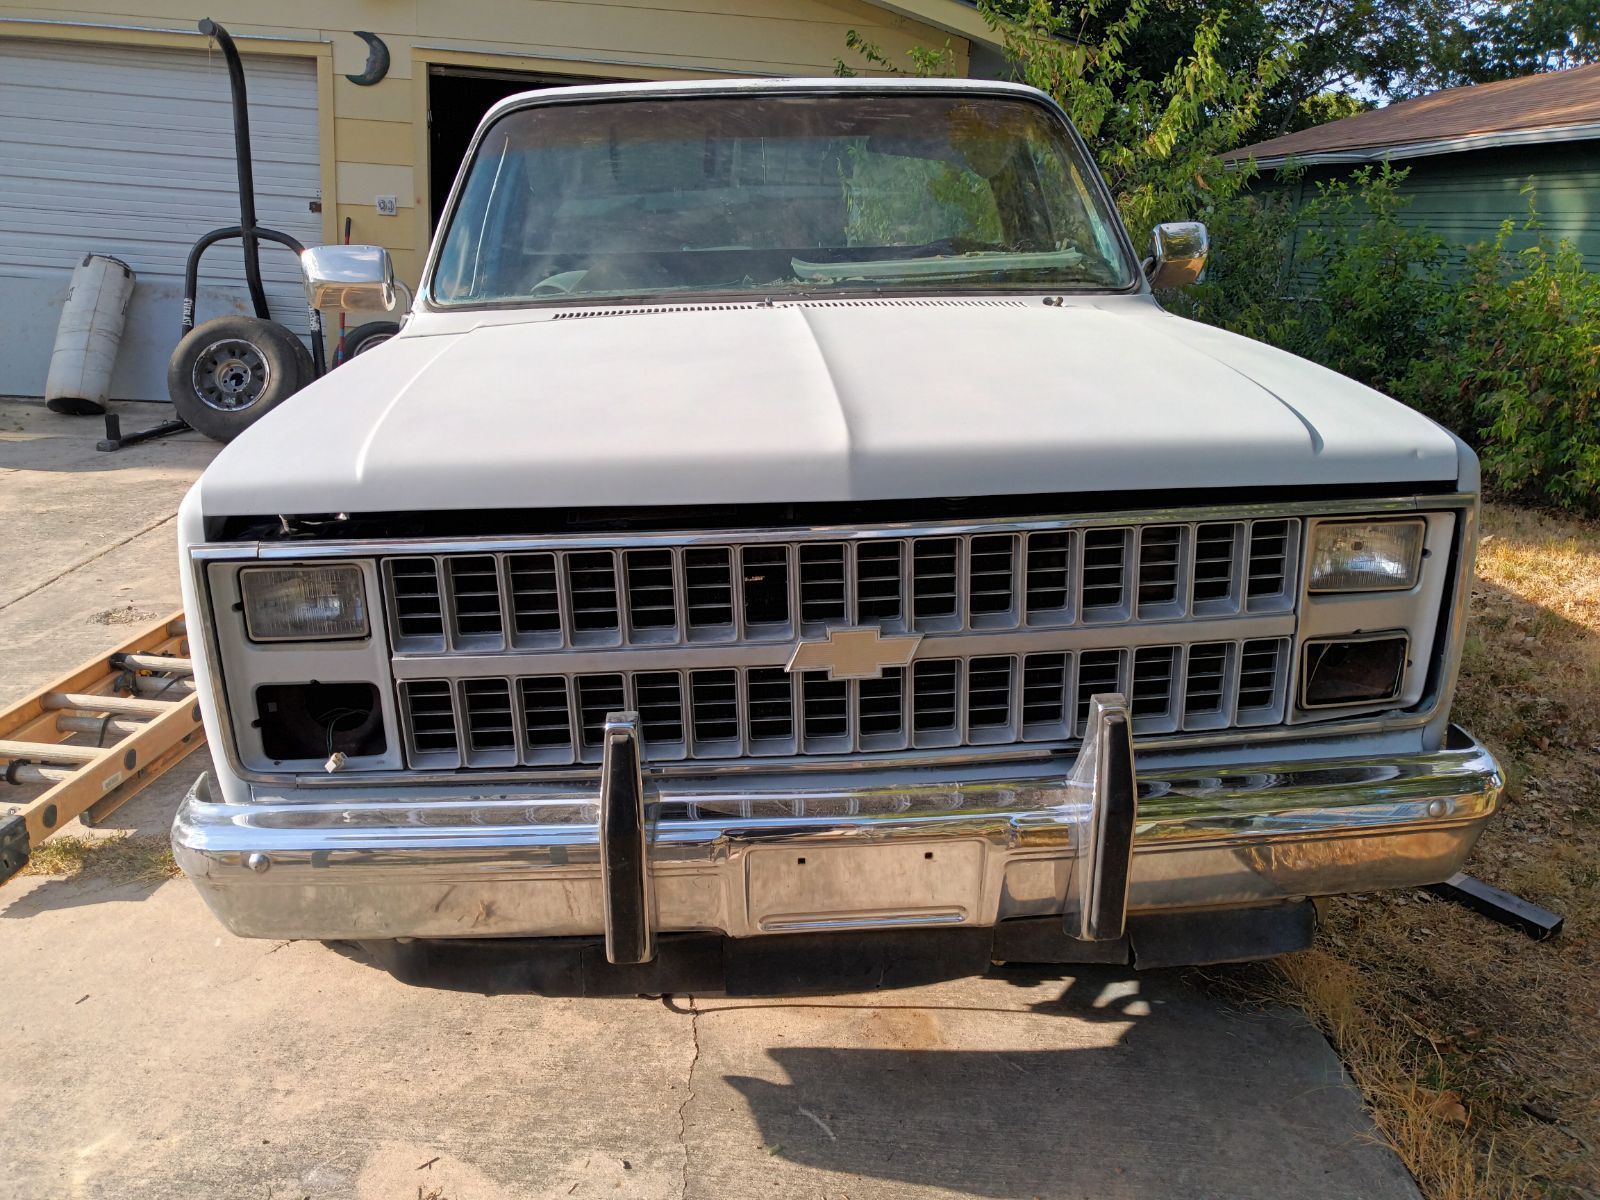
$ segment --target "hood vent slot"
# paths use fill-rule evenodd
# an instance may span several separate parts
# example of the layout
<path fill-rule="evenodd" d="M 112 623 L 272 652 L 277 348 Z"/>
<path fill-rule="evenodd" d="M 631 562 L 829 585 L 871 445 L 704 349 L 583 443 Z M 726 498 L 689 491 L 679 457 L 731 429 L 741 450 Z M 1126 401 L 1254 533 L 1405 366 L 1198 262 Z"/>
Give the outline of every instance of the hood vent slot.
<path fill-rule="evenodd" d="M 789 307 L 796 308 L 815 308 L 908 307 L 912 308 L 957 307 L 997 307 L 1020 308 L 1031 307 L 1036 302 L 1022 299 L 978 298 L 911 298 L 907 297 L 818 300 L 788 300 L 780 298 L 765 298 L 743 302 L 565 310 L 554 313 L 550 320 L 559 321 L 607 317 L 646 316 L 722 311 L 758 311 Z"/>

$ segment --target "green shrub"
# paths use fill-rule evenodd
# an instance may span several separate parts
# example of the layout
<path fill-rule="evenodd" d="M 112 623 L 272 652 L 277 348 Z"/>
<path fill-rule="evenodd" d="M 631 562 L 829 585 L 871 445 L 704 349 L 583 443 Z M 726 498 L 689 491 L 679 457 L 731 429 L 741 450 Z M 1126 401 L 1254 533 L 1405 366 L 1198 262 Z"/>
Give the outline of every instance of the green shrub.
<path fill-rule="evenodd" d="M 1385 165 L 1378 169 L 1361 168 L 1348 179 L 1322 183 L 1298 216 L 1302 231 L 1290 269 L 1303 295 L 1287 331 L 1288 347 L 1361 382 L 1386 390 L 1407 371 L 1418 352 L 1430 344 L 1453 305 L 1447 247 L 1439 236 L 1399 219 L 1409 200 L 1397 190 L 1407 174 Z"/>
<path fill-rule="evenodd" d="M 1544 237 L 1520 252 L 1507 249 L 1519 226 L 1507 220 L 1494 240 L 1469 249 L 1464 270 L 1453 264 L 1444 241 L 1426 228 L 1400 220 L 1407 199 L 1397 190 L 1405 175 L 1386 166 L 1322 185 L 1297 214 L 1288 213 L 1284 193 L 1238 197 L 1205 214 L 1213 229 L 1213 257 L 1204 282 L 1169 300 L 1169 306 L 1188 316 L 1272 343 L 1387 392 L 1459 433 L 1480 452 L 1488 485 L 1505 496 L 1600 514 L 1600 276 L 1587 270 L 1573 245 Z M 1538 228 L 1534 216 L 1521 228 Z"/>
<path fill-rule="evenodd" d="M 1292 288 L 1288 260 L 1295 215 L 1286 193 L 1245 193 L 1216 203 L 1196 215 L 1207 223 L 1211 246 L 1203 281 L 1159 297 L 1169 311 L 1262 341 L 1286 347 L 1292 342 L 1291 322 L 1301 299 Z"/>
<path fill-rule="evenodd" d="M 1492 242 L 1475 246 L 1468 254 L 1467 269 L 1451 293 L 1451 310 L 1440 324 L 1431 355 L 1419 357 L 1395 383 L 1396 394 L 1440 419 L 1460 421 L 1464 435 L 1479 445 L 1487 482 L 1506 495 L 1582 511 L 1600 512 L 1600 277 L 1587 270 L 1575 246 L 1541 235 L 1534 245 L 1513 254 L 1505 249 L 1517 226 L 1508 219 Z"/>

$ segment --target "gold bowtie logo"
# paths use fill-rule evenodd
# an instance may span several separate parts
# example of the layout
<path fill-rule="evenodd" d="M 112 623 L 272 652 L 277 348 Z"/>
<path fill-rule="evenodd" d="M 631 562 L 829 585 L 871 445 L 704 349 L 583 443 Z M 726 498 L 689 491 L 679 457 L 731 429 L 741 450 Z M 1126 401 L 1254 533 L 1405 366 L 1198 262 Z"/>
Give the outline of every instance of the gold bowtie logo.
<path fill-rule="evenodd" d="M 786 668 L 789 673 L 826 669 L 831 680 L 880 678 L 885 669 L 907 666 L 915 655 L 921 640 L 921 634 L 883 636 L 878 627 L 831 628 L 825 638 L 799 642 Z"/>

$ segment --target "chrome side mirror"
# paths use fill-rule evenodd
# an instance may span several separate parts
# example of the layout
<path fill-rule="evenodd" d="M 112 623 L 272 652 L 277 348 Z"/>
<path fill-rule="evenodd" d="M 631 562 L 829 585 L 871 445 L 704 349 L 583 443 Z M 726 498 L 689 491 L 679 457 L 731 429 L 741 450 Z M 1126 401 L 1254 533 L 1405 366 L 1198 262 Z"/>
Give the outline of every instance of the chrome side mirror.
<path fill-rule="evenodd" d="M 397 303 L 393 263 L 386 249 L 372 245 L 327 245 L 305 249 L 300 258 L 309 304 L 315 308 L 374 309 L 393 312 Z"/>
<path fill-rule="evenodd" d="M 1157 225 L 1152 234 L 1151 256 L 1144 266 L 1152 288 L 1166 290 L 1185 286 L 1199 281 L 1204 271 L 1209 245 L 1206 226 L 1199 222 L 1170 222 Z"/>

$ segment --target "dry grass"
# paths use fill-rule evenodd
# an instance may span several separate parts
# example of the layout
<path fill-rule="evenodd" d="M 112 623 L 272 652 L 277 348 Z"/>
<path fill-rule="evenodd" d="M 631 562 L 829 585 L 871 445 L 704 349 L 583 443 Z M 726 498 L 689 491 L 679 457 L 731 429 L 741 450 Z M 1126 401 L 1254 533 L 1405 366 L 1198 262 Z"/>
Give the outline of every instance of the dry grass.
<path fill-rule="evenodd" d="M 116 882 L 158 882 L 179 874 L 170 846 L 166 838 L 133 836 L 122 834 L 95 837 L 66 835 L 50 838 L 33 851 L 22 873 L 71 878 L 103 878 Z"/>
<path fill-rule="evenodd" d="M 1600 863 L 1600 525 L 1494 505 L 1488 510 L 1456 718 L 1488 744 L 1508 771 L 1507 799 L 1468 865 L 1471 873 L 1566 915 L 1564 935 L 1542 944 L 1420 891 L 1339 899 L 1328 904 L 1317 948 L 1229 981 L 1299 1005 L 1328 1033 L 1367 1099 L 1377 1124 L 1411 1169 L 1429 1199 L 1600 1198 Z"/>

